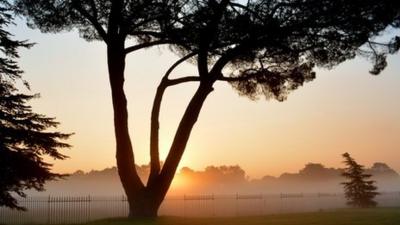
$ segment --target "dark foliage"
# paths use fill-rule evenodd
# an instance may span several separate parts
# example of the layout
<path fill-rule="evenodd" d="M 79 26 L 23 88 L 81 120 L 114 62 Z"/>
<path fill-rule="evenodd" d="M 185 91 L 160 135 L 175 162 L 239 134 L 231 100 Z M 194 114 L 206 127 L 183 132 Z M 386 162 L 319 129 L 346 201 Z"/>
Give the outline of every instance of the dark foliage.
<path fill-rule="evenodd" d="M 347 203 L 349 206 L 365 208 L 368 207 L 375 207 L 378 203 L 373 199 L 379 194 L 376 190 L 378 188 L 374 185 L 375 181 L 370 180 L 372 175 L 365 173 L 364 166 L 358 164 L 347 152 L 342 155 L 345 159 L 344 163 L 347 166 L 342 174 L 348 181 L 342 183 L 344 187 L 345 195 L 346 199 L 348 200 Z"/>
<path fill-rule="evenodd" d="M 46 163 L 43 159 L 44 156 L 49 156 L 55 159 L 64 159 L 67 157 L 58 152 L 58 148 L 65 148 L 70 146 L 60 141 L 62 139 L 67 139 L 70 135 L 57 132 L 47 132 L 47 128 L 55 128 L 59 124 L 53 119 L 33 112 L 31 107 L 27 104 L 29 100 L 38 96 L 35 95 L 20 94 L 15 86 L 17 80 L 21 80 L 21 71 L 16 61 L 19 56 L 17 50 L 22 47 L 31 47 L 29 43 L 22 41 L 18 41 L 11 39 L 11 34 L 4 30 L 12 21 L 12 16 L 9 11 L 9 5 L 4 1 L 0 1 L 0 49 L 1 53 L 0 62 L 0 206 L 5 206 L 14 209 L 24 210 L 18 204 L 16 195 L 25 197 L 24 190 L 29 189 L 43 190 L 43 185 L 46 181 L 53 180 L 63 175 L 51 172 L 51 164 Z"/>
<path fill-rule="evenodd" d="M 390 41 L 376 41 L 376 37 L 383 34 L 385 30 L 392 30 L 400 27 L 400 2 L 396 0 L 357 0 L 353 1 L 341 0 L 254 0 L 244 1 L 212 0 L 208 1 L 196 0 L 188 0 L 182 11 L 182 15 L 175 26 L 165 27 L 165 32 L 169 34 L 171 40 L 176 43 L 173 48 L 182 55 L 194 52 L 199 52 L 198 65 L 205 67 L 206 61 L 208 69 L 215 72 L 215 79 L 221 79 L 222 69 L 226 66 L 225 74 L 232 79 L 227 79 L 239 93 L 254 99 L 260 94 L 280 101 L 284 100 L 289 92 L 297 88 L 306 82 L 315 79 L 314 66 L 329 68 L 354 57 L 359 53 L 375 62 L 371 74 L 379 74 L 386 66 L 386 56 L 398 52 L 400 45 L 400 37 L 395 36 Z M 388 32 L 387 36 L 394 35 Z"/>
<path fill-rule="evenodd" d="M 101 0 L 16 0 L 15 5 L 16 11 L 21 14 L 26 16 L 29 25 L 33 28 L 39 28 L 41 31 L 53 33 L 68 30 L 77 29 L 83 38 L 89 41 L 94 40 L 101 40 L 107 42 L 111 42 L 112 34 L 117 32 L 120 39 L 124 40 L 128 37 L 133 37 L 140 43 L 145 43 L 159 39 L 162 35 L 159 31 L 159 26 L 163 26 L 163 21 L 173 21 L 176 13 L 182 6 L 180 1 L 172 0 L 127 0 L 123 1 Z M 119 13 L 113 17 L 114 11 Z M 161 21 L 157 24 L 155 21 Z"/>

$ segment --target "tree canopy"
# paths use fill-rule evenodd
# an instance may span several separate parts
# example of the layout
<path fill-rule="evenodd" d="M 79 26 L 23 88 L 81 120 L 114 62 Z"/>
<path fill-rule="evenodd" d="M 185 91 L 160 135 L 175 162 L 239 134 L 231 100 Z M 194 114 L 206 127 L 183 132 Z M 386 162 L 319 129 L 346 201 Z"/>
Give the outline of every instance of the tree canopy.
<path fill-rule="evenodd" d="M 71 135 L 58 132 L 50 132 L 46 130 L 49 128 L 55 128 L 59 124 L 53 119 L 34 112 L 28 102 L 32 99 L 39 96 L 19 93 L 16 87 L 16 82 L 21 80 L 22 71 L 19 67 L 16 60 L 19 58 L 18 51 L 19 48 L 26 48 L 32 45 L 25 41 L 13 40 L 11 34 L 4 29 L 12 23 L 12 15 L 9 6 L 6 1 L 0 1 L 0 49 L 1 53 L 0 62 L 0 206 L 5 206 L 14 209 L 25 209 L 19 206 L 15 195 L 25 197 L 24 191 L 30 189 L 43 190 L 43 186 L 46 181 L 53 180 L 63 176 L 60 174 L 51 172 L 51 164 L 45 162 L 43 157 L 48 156 L 54 159 L 64 159 L 67 157 L 60 153 L 57 149 L 71 147 L 62 141 Z M 26 81 L 25 87 L 29 87 Z"/>
<path fill-rule="evenodd" d="M 182 7 L 182 2 L 174 0 L 74 0 L 16 0 L 15 5 L 17 12 L 27 17 L 28 25 L 33 28 L 37 28 L 46 33 L 55 33 L 65 30 L 69 31 L 74 29 L 78 31 L 83 38 L 89 41 L 98 40 L 103 41 L 108 44 L 112 42 L 114 38 L 118 37 L 122 42 L 129 38 L 134 38 L 139 43 L 143 43 L 144 45 L 136 46 L 126 51 L 128 52 L 152 45 L 165 43 L 165 40 L 159 41 L 163 35 L 158 31 L 165 21 L 173 21 L 177 11 Z"/>
<path fill-rule="evenodd" d="M 194 52 L 198 54 L 197 63 L 200 74 L 205 71 L 216 72 L 215 79 L 229 81 L 238 92 L 253 99 L 260 95 L 281 101 L 285 99 L 290 91 L 315 78 L 314 66 L 331 68 L 358 55 L 362 55 L 373 61 L 374 65 L 370 72 L 377 75 L 386 67 L 386 56 L 397 52 L 400 47 L 400 37 L 387 31 L 387 41 L 379 43 L 376 39 L 386 31 L 400 28 L 399 2 L 394 0 L 361 0 L 351 1 L 341 0 L 337 1 L 327 0 L 252 0 L 246 1 L 212 0 L 208 1 L 194 0 L 189 0 L 183 9 L 182 14 L 175 26 L 166 27 L 164 31 L 172 41 L 174 50 L 183 56 Z"/>

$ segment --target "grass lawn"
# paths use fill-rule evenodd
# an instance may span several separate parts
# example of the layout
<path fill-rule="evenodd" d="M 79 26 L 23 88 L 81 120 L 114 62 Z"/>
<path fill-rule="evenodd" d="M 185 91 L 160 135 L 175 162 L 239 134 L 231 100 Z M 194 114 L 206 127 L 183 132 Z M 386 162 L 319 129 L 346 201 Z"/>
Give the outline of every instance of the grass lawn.
<path fill-rule="evenodd" d="M 345 225 L 400 225 L 400 208 L 382 208 L 378 209 L 357 209 L 341 210 L 326 212 L 272 215 L 259 217 L 244 217 L 222 218 L 191 218 L 169 217 L 162 217 L 152 220 L 136 220 L 120 219 L 122 218 L 101 220 L 88 223 L 86 225 L 265 225 Z"/>

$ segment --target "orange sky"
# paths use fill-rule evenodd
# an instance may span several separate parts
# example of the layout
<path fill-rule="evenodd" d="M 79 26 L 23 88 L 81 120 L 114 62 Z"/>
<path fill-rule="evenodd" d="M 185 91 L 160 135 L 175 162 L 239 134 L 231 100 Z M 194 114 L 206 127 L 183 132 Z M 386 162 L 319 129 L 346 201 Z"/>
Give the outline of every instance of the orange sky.
<path fill-rule="evenodd" d="M 208 165 L 241 165 L 251 177 L 259 177 L 265 175 L 278 175 L 283 172 L 295 172 L 308 162 L 319 162 L 328 166 L 339 167 L 342 160 L 340 155 L 347 150 L 361 163 L 368 165 L 377 161 L 384 161 L 400 172 L 400 139 L 400 95 L 399 56 L 389 57 L 389 67 L 379 76 L 369 75 L 370 64 L 361 58 L 345 63 L 331 71 L 319 70 L 315 81 L 307 84 L 290 95 L 287 101 L 280 103 L 261 99 L 255 102 L 239 96 L 229 85 L 219 83 L 204 105 L 200 118 L 193 131 L 181 165 L 201 169 Z M 69 142 L 75 147 L 65 152 L 71 158 L 65 161 L 55 163 L 55 170 L 63 172 L 70 172 L 80 169 L 87 171 L 93 169 L 101 169 L 115 165 L 111 99 L 108 83 L 105 50 L 105 46 L 98 42 L 88 43 L 79 38 L 75 32 L 56 35 L 47 35 L 19 26 L 13 29 L 18 39 L 28 39 L 38 44 L 31 49 L 22 51 L 21 67 L 26 71 L 25 77 L 31 84 L 33 92 L 41 93 L 42 98 L 34 101 L 35 110 L 50 116 L 54 116 L 63 124 L 59 127 L 63 131 L 76 133 Z M 153 48 L 128 57 L 126 75 L 127 81 L 125 89 L 128 95 L 130 118 L 130 127 L 134 145 L 137 163 L 143 164 L 148 162 L 149 129 L 151 104 L 158 83 L 163 73 L 177 58 L 165 48 Z M 169 90 L 163 104 L 161 120 L 161 157 L 165 156 L 180 117 L 194 89 L 194 84 L 189 84 Z M 196 75 L 196 70 L 192 65 L 186 64 L 174 74 L 178 76 Z"/>

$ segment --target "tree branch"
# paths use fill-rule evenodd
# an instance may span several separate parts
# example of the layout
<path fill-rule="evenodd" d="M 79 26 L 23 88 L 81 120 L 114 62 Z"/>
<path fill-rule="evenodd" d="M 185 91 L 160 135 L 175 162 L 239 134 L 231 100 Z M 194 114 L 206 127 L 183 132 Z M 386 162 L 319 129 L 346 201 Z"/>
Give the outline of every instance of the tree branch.
<path fill-rule="evenodd" d="M 226 54 L 222 55 L 213 66 L 210 72 L 210 74 L 216 74 L 221 75 L 221 73 L 224 67 L 233 59 L 244 49 L 246 48 L 245 45 L 240 45 L 236 47 L 228 50 Z"/>
<path fill-rule="evenodd" d="M 96 18 L 98 18 L 98 11 L 95 3 L 94 0 L 90 0 L 90 4 L 93 11 L 93 16 Z"/>
<path fill-rule="evenodd" d="M 156 190 L 155 193 L 158 197 L 158 201 L 162 201 L 172 181 L 187 144 L 189 137 L 194 126 L 199 116 L 202 107 L 207 97 L 213 90 L 212 86 L 214 81 L 207 80 L 203 80 L 200 85 L 196 92 L 189 103 L 182 118 L 180 122 L 177 130 L 172 144 L 170 150 L 166 159 L 163 167 L 160 173 L 157 177 L 155 182 L 156 186 L 151 187 Z"/>
<path fill-rule="evenodd" d="M 199 75 L 202 76 L 207 75 L 209 74 L 208 65 L 208 56 L 210 45 L 213 39 L 216 34 L 218 26 L 223 16 L 224 12 L 229 4 L 230 0 L 222 0 L 220 3 L 214 6 L 216 8 L 213 8 L 214 12 L 210 21 L 202 31 L 200 35 L 200 39 L 198 59 L 198 67 Z"/>
<path fill-rule="evenodd" d="M 177 85 L 183 83 L 190 82 L 194 82 L 201 81 L 201 78 L 197 76 L 190 76 L 186 77 L 183 77 L 175 79 L 169 79 L 167 83 L 167 86 L 172 86 Z"/>
<path fill-rule="evenodd" d="M 152 36 L 158 38 L 162 37 L 162 33 L 160 32 L 144 30 L 142 31 L 137 31 L 129 33 L 127 34 L 130 35 L 137 35 L 135 36 L 142 35 L 147 35 Z"/>
<path fill-rule="evenodd" d="M 237 7 L 247 11 L 253 15 L 254 16 L 261 21 L 263 21 L 263 18 L 258 15 L 260 14 L 255 11 L 249 8 L 249 7 L 238 3 L 230 2 L 229 5 L 233 8 Z"/>
<path fill-rule="evenodd" d="M 94 27 L 99 34 L 102 39 L 107 43 L 108 43 L 108 37 L 106 32 L 99 22 L 97 18 L 97 17 L 91 15 L 85 10 L 81 7 L 80 3 L 76 3 L 75 5 L 75 9 L 84 17 L 88 19 L 88 20 Z M 95 10 L 94 8 L 93 10 Z"/>
<path fill-rule="evenodd" d="M 168 78 L 169 76 L 173 71 L 177 67 L 182 63 L 198 54 L 198 52 L 192 52 L 178 60 L 168 69 L 163 78 L 169 79 Z"/>
<path fill-rule="evenodd" d="M 226 77 L 222 76 L 217 79 L 219 81 L 234 82 L 240 81 L 244 81 L 250 78 L 248 77 Z"/>
<path fill-rule="evenodd" d="M 113 0 L 112 3 L 108 21 L 109 21 L 108 26 L 108 34 L 112 36 L 113 37 L 115 37 L 119 35 L 119 29 L 121 24 L 121 20 L 123 5 L 123 0 Z"/>
<path fill-rule="evenodd" d="M 170 42 L 166 40 L 159 40 L 157 41 L 149 42 L 135 45 L 130 47 L 125 48 L 125 54 L 128 54 L 141 49 L 154 46 L 156 45 L 167 44 Z"/>
<path fill-rule="evenodd" d="M 151 115 L 151 120 L 150 143 L 150 159 L 151 157 L 150 166 L 150 173 L 148 181 L 146 186 L 152 186 L 159 174 L 160 170 L 159 147 L 159 116 L 161 107 L 162 99 L 166 89 L 170 86 L 175 85 L 186 82 L 195 81 L 199 81 L 199 77 L 186 77 L 169 80 L 168 78 L 175 68 L 188 59 L 196 55 L 196 53 L 194 52 L 183 57 L 174 63 L 167 71 L 163 77 L 161 82 L 157 89 L 157 91 L 154 99 L 153 104 Z"/>

